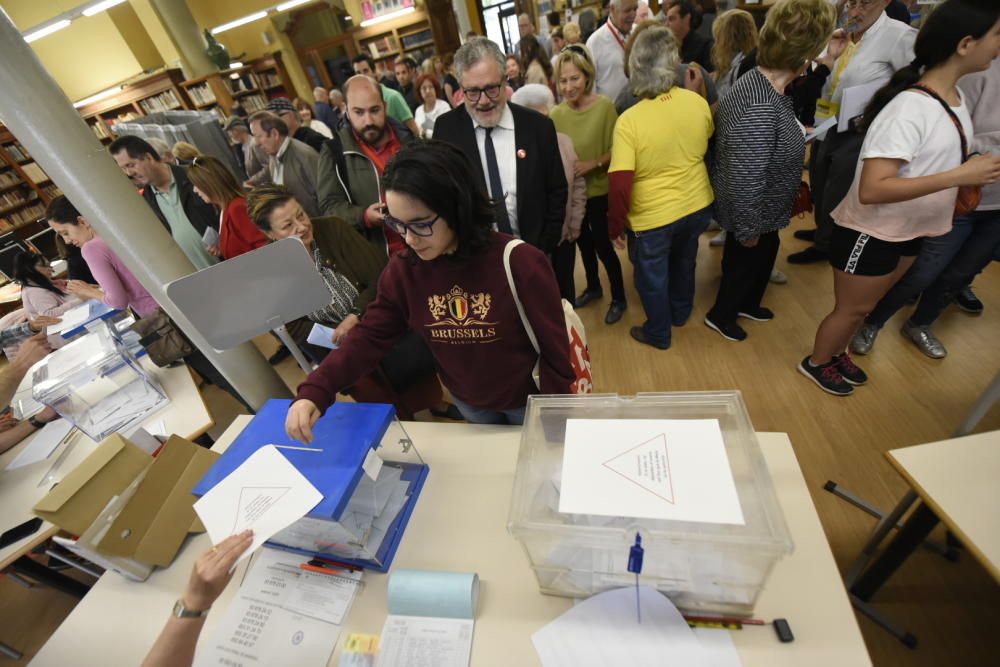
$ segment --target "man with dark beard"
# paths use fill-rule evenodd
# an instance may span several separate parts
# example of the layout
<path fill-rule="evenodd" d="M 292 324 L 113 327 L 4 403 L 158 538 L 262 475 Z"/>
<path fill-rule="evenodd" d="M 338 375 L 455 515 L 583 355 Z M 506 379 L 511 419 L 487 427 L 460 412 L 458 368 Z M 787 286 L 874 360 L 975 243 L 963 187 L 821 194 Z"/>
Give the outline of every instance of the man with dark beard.
<path fill-rule="evenodd" d="M 365 75 L 355 75 L 344 84 L 348 120 L 323 147 L 319 158 L 318 175 L 318 192 L 321 211 L 324 216 L 335 216 L 350 223 L 388 258 L 406 247 L 401 238 L 383 225 L 383 212 L 380 197 L 379 179 L 387 163 L 402 146 L 413 140 L 413 136 L 406 127 L 386 115 L 386 105 L 380 87 Z"/>

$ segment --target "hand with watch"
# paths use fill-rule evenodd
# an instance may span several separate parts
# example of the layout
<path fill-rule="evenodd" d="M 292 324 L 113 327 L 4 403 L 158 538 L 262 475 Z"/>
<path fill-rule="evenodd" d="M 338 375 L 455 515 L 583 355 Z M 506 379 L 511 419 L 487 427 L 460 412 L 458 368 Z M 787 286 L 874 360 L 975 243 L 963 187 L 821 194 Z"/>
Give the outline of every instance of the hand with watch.
<path fill-rule="evenodd" d="M 42 411 L 35 415 L 28 418 L 28 423 L 36 430 L 43 428 L 47 424 L 61 417 L 51 407 L 45 407 Z"/>
<path fill-rule="evenodd" d="M 206 617 L 212 605 L 228 584 L 237 561 L 253 542 L 253 534 L 250 529 L 224 540 L 204 553 L 197 559 L 186 587 L 181 597 L 175 604 L 171 616 L 142 664 L 143 667 L 189 667 L 193 663 L 195 647 Z"/>

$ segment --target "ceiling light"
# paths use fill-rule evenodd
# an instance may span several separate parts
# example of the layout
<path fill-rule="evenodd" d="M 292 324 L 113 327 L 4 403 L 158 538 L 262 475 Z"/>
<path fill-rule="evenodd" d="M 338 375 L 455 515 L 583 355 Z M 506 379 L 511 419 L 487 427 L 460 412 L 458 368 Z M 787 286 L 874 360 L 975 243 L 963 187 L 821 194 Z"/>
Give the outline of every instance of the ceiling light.
<path fill-rule="evenodd" d="M 124 0 L 104 0 L 88 7 L 83 10 L 83 15 L 89 17 L 99 13 L 126 1 Z"/>
<path fill-rule="evenodd" d="M 106 98 L 118 93 L 123 89 L 124 85 L 118 85 L 73 103 L 75 108 L 79 108 Z"/>
<path fill-rule="evenodd" d="M 72 23 L 67 18 L 48 25 L 32 32 L 24 36 L 25 42 L 30 43 L 67 27 Z"/>
<path fill-rule="evenodd" d="M 406 15 L 415 11 L 415 7 L 411 6 L 370 19 L 365 20 L 360 23 L 360 27 L 365 27 L 383 22 L 388 20 Z"/>
<path fill-rule="evenodd" d="M 260 11 L 214 28 L 210 31 L 213 35 L 222 33 L 233 28 L 247 24 L 261 19 L 267 17 L 267 11 Z"/>
<path fill-rule="evenodd" d="M 280 4 L 275 7 L 275 11 L 282 12 L 300 5 L 308 3 L 314 0 L 290 0 Z"/>

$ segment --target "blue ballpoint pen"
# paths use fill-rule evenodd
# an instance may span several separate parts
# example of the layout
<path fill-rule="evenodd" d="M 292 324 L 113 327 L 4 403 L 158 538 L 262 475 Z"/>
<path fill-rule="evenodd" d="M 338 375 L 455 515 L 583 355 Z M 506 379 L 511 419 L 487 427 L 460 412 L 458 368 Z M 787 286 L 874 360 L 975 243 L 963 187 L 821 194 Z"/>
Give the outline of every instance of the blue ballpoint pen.
<path fill-rule="evenodd" d="M 630 547 L 627 570 L 636 574 L 636 594 L 637 616 L 637 620 L 641 625 L 641 614 L 639 588 L 639 576 L 642 566 L 644 550 L 641 544 L 642 540 L 640 535 L 637 531 L 635 539 L 635 543 Z"/>

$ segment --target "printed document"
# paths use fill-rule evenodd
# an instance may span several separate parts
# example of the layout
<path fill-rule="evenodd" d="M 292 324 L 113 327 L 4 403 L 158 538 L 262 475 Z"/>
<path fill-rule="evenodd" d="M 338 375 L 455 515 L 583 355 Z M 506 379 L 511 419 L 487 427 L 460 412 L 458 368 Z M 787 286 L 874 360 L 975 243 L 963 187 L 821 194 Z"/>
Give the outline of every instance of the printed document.
<path fill-rule="evenodd" d="M 607 419 L 599 420 L 569 419 L 567 423 L 559 503 L 560 513 L 716 523 L 741 525 L 745 523 L 718 420 L 675 420 Z"/>
<path fill-rule="evenodd" d="M 271 444 L 256 451 L 242 464 L 195 503 L 194 508 L 212 539 L 214 545 L 231 536 L 249 528 L 254 530 L 254 542 L 241 558 L 245 558 L 272 536 L 304 516 L 322 500 L 322 494 Z"/>
<path fill-rule="evenodd" d="M 8 465 L 5 470 L 12 470 L 45 460 L 64 442 L 74 427 L 72 423 L 65 419 L 58 419 L 47 424 L 32 437 L 30 441 Z"/>

